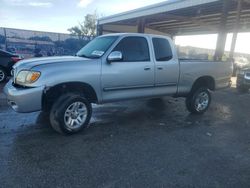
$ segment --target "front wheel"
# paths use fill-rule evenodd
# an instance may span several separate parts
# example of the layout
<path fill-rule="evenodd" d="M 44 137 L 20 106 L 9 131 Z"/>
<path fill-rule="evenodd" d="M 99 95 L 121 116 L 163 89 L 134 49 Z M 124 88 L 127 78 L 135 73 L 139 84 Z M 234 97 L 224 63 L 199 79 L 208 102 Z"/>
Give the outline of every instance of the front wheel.
<path fill-rule="evenodd" d="M 202 114 L 207 111 L 211 102 L 211 95 L 208 89 L 203 87 L 197 89 L 189 95 L 186 99 L 186 106 L 189 112 L 196 114 Z"/>
<path fill-rule="evenodd" d="M 76 133 L 80 131 L 85 127 L 87 126 L 90 120 L 92 112 L 92 107 L 88 100 L 84 97 L 80 95 L 74 94 L 66 94 L 62 96 L 54 103 L 50 112 L 50 122 L 52 126 L 57 132 L 67 134 L 71 134 Z"/>

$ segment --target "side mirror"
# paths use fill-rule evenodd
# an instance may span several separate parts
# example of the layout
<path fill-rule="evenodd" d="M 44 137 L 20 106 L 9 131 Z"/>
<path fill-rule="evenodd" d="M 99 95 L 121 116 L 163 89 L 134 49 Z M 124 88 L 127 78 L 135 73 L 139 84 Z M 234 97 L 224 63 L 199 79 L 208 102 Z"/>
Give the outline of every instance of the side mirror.
<path fill-rule="evenodd" d="M 121 52 L 119 51 L 114 51 L 110 53 L 107 59 L 107 60 L 109 63 L 122 60 L 123 57 Z"/>

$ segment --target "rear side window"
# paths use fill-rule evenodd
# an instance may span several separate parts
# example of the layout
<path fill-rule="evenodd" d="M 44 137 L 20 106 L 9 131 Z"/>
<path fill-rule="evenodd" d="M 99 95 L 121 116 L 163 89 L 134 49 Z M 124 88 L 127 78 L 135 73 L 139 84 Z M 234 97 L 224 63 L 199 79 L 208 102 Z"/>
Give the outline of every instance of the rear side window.
<path fill-rule="evenodd" d="M 168 40 L 163 38 L 154 38 L 152 39 L 153 43 L 154 49 L 156 61 L 167 61 L 172 59 L 173 57 L 172 50 Z"/>
<path fill-rule="evenodd" d="M 122 39 L 114 49 L 113 51 L 121 51 L 123 55 L 123 62 L 133 62 L 146 61 L 150 61 L 150 58 L 148 44 L 147 40 L 143 37 L 126 37 Z"/>

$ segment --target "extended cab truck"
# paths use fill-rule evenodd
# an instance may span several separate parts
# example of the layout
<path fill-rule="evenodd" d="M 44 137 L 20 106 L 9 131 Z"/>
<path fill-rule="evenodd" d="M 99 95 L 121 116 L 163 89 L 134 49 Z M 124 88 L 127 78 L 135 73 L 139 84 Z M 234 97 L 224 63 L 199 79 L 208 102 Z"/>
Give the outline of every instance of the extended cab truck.
<path fill-rule="evenodd" d="M 88 124 L 90 120 L 92 112 L 91 103 L 103 103 L 112 102 L 129 99 L 167 96 L 182 97 L 186 97 L 186 104 L 187 108 L 191 113 L 202 114 L 207 110 L 211 101 L 210 91 L 229 86 L 232 72 L 232 64 L 227 62 L 216 62 L 192 60 L 179 60 L 172 40 L 168 37 L 155 35 L 139 34 L 111 34 L 98 37 L 93 40 L 80 50 L 75 57 L 61 57 L 39 58 L 24 60 L 18 63 L 14 66 L 12 71 L 13 77 L 5 86 L 4 91 L 7 96 L 8 102 L 16 112 L 22 112 L 45 111 L 49 112 L 51 125 L 56 131 L 68 134 L 78 132 Z"/>

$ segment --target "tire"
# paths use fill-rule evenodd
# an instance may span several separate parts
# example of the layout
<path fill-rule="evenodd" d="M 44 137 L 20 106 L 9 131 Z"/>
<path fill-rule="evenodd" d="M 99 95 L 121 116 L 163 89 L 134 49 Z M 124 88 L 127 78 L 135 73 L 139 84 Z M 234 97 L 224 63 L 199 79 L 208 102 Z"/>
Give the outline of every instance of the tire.
<path fill-rule="evenodd" d="M 208 89 L 209 88 L 202 87 L 200 88 L 198 88 L 192 92 L 191 93 L 186 99 L 186 105 L 187 109 L 190 113 L 197 114 L 201 114 L 205 113 L 208 109 L 210 105 L 211 101 L 211 95 Z"/>
<path fill-rule="evenodd" d="M 7 78 L 7 74 L 4 68 L 0 67 L 0 83 L 5 82 Z"/>
<path fill-rule="evenodd" d="M 50 122 L 53 129 L 58 132 L 64 134 L 73 134 L 79 132 L 85 127 L 88 125 L 92 114 L 92 108 L 91 104 L 85 97 L 78 94 L 74 94 L 70 93 L 72 94 L 66 94 L 61 96 L 53 105 L 50 112 Z"/>

